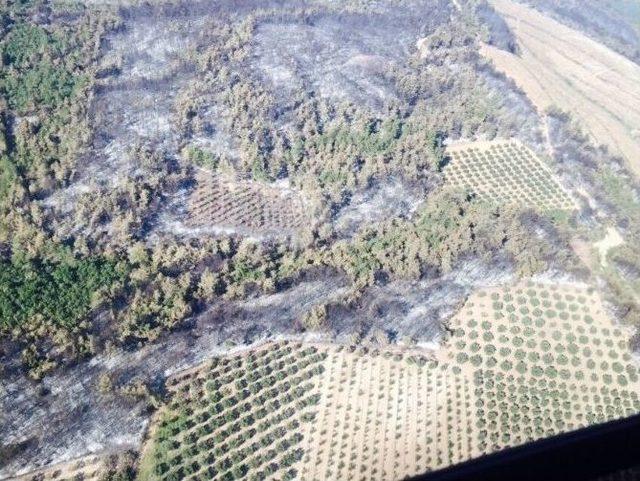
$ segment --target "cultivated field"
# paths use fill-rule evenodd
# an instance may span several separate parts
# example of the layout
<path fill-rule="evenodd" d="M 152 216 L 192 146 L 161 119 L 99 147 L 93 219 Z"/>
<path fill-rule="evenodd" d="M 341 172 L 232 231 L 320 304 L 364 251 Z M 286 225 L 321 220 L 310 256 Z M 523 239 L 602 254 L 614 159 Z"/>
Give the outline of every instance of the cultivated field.
<path fill-rule="evenodd" d="M 473 294 L 449 325 L 452 334 L 438 351 L 392 347 L 354 347 L 289 342 L 269 343 L 242 353 L 213 359 L 196 368 L 178 374 L 168 380 L 169 402 L 155 417 L 139 463 L 140 481 L 268 480 L 298 479 L 321 481 L 339 479 L 368 480 L 395 480 L 444 467 L 499 449 L 639 412 L 640 408 L 638 370 L 628 350 L 629 332 L 613 323 L 595 291 L 579 286 L 524 283 L 514 286 L 484 289 Z M 105 479 L 105 473 L 114 472 L 115 459 L 95 456 L 23 476 L 20 481 L 76 481 Z"/>
<path fill-rule="evenodd" d="M 498 69 L 514 80 L 541 111 L 553 105 L 573 113 L 597 143 L 609 146 L 614 152 L 625 157 L 634 172 L 640 176 L 640 160 L 637 153 L 640 149 L 640 88 L 640 66 L 580 33 L 559 23 L 528 7 L 506 0 L 492 0 L 492 4 L 504 17 L 517 38 L 522 54 L 518 56 L 485 44 L 481 50 L 482 54 L 493 62 Z"/>
<path fill-rule="evenodd" d="M 141 461 L 140 480 L 264 479 L 353 480 L 396 479 L 456 463 L 474 456 L 475 428 L 472 380 L 440 364 L 431 356 L 406 352 L 356 350 L 326 345 L 293 344 L 285 342 L 266 346 L 236 357 L 215 359 L 205 366 L 181 374 L 168 381 L 173 401 L 159 416 Z"/>
<path fill-rule="evenodd" d="M 543 210 L 564 209 L 569 210 L 575 208 L 575 204 L 556 179 L 552 171 L 529 149 L 517 140 L 509 141 L 477 142 L 449 147 L 448 152 L 450 160 L 444 170 L 446 182 L 450 185 L 472 191 L 484 200 L 501 204 L 508 203 L 529 206 Z"/>
<path fill-rule="evenodd" d="M 394 480 L 447 466 L 473 457 L 476 434 L 474 413 L 475 401 L 471 379 L 454 373 L 447 367 L 424 355 L 386 351 L 338 350 L 328 350 L 324 374 L 320 377 L 319 390 L 322 396 L 314 423 L 305 426 L 303 446 L 305 451 L 303 462 L 298 466 L 301 480 Z"/>
<path fill-rule="evenodd" d="M 189 200 L 189 214 L 187 225 L 193 228 L 213 228 L 238 230 L 250 233 L 268 233 L 282 235 L 293 234 L 308 221 L 302 199 L 298 194 L 288 189 L 282 189 L 251 181 L 235 181 L 203 170 L 198 172 L 196 179 L 197 185 Z"/>
<path fill-rule="evenodd" d="M 640 412 L 638 370 L 628 351 L 629 332 L 614 325 L 595 291 L 578 286 L 525 283 L 515 286 L 484 289 L 472 295 L 450 324 L 452 335 L 438 351 L 428 351 L 417 348 L 353 347 L 285 342 L 267 344 L 245 353 L 214 359 L 202 366 L 179 374 L 167 382 L 172 399 L 157 417 L 141 459 L 140 479 L 166 481 L 301 479 L 310 481 L 341 480 L 395 480 L 458 463 L 472 457 L 596 423 Z"/>
<path fill-rule="evenodd" d="M 450 342 L 450 360 L 462 367 L 470 367 L 473 373 L 476 398 L 480 399 L 476 413 L 479 434 L 477 447 L 482 452 L 488 452 L 593 424 L 637 413 L 640 409 L 638 370 L 630 355 L 628 345 L 630 334 L 613 324 L 598 296 L 590 289 L 558 285 L 531 284 L 483 290 L 471 297 L 463 309 L 450 323 L 455 334 Z"/>
<path fill-rule="evenodd" d="M 188 372 L 172 379 L 168 385 L 174 397 L 167 409 L 162 412 L 152 432 L 152 442 L 147 448 L 141 461 L 140 480 L 156 479 L 165 481 L 186 480 L 269 479 L 293 479 L 296 471 L 291 467 L 302 458 L 302 425 L 313 421 L 319 398 L 317 378 L 324 370 L 322 362 L 326 356 L 312 346 L 277 344 L 230 358 L 215 358 L 205 367 Z"/>

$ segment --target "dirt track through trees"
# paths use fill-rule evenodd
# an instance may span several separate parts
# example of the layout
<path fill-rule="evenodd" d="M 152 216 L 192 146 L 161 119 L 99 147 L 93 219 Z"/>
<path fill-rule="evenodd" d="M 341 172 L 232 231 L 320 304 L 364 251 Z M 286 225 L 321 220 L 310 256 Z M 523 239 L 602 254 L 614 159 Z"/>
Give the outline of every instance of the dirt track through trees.
<path fill-rule="evenodd" d="M 505 0 L 493 0 L 492 4 L 501 13 L 516 36 L 522 51 L 520 57 L 486 44 L 481 49 L 481 53 L 495 64 L 496 68 L 515 80 L 540 110 L 555 106 L 570 112 L 578 118 L 580 122 L 597 143 L 607 145 L 615 153 L 623 156 L 636 175 L 640 175 L 640 136 L 637 129 L 640 122 L 640 67 L 627 59 L 582 34 L 555 21 L 530 8 Z"/>

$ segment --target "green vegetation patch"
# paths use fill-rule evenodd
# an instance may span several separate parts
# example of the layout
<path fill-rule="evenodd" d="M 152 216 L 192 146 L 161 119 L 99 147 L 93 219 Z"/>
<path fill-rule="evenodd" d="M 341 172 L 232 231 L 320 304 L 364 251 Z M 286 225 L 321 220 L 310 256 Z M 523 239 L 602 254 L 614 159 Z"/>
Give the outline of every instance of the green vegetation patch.
<path fill-rule="evenodd" d="M 63 68 L 59 68 L 49 64 L 42 64 L 19 74 L 13 75 L 9 74 L 2 81 L 2 87 L 11 107 L 21 111 L 37 106 L 46 106 L 53 107 L 59 105 L 64 100 L 72 96 L 76 90 L 87 82 L 86 76 L 77 76 Z"/>
<path fill-rule="evenodd" d="M 8 158 L 4 156 L 0 156 L 0 201 L 6 197 L 11 191 L 14 187 L 17 179 L 17 173 L 14 165 Z"/>
<path fill-rule="evenodd" d="M 527 246 L 522 243 L 537 242 L 527 234 L 516 218 L 516 212 L 486 204 L 463 193 L 443 190 L 431 195 L 411 220 L 397 219 L 361 229 L 351 241 L 339 241 L 332 249 L 330 263 L 343 270 L 356 282 L 362 285 L 373 284 L 376 273 L 385 272 L 399 278 L 418 278 L 430 267 L 446 272 L 452 269 L 458 259 L 464 255 L 489 255 L 502 249 L 512 255 L 523 275 L 529 275 L 544 268 L 544 261 L 538 253 L 545 252 L 544 246 Z"/>
<path fill-rule="evenodd" d="M 100 296 L 116 283 L 124 280 L 126 273 L 125 269 L 112 260 L 97 257 L 86 259 L 57 262 L 17 260 L 0 262 L 0 330 L 9 330 L 16 327 L 21 327 L 30 322 L 39 318 L 52 323 L 57 326 L 72 329 L 88 314 L 93 304 L 100 300 Z"/>
<path fill-rule="evenodd" d="M 58 42 L 54 41 L 48 32 L 41 27 L 35 25 L 24 23 L 14 27 L 7 36 L 2 49 L 3 60 L 5 64 L 19 68 L 26 67 L 38 57 L 44 57 L 47 53 L 60 52 L 60 46 Z"/>
<path fill-rule="evenodd" d="M 63 39 L 50 33 L 41 27 L 27 23 L 20 23 L 13 27 L 0 47 L 4 67 L 0 80 L 0 88 L 10 107 L 20 111 L 24 111 L 38 107 L 56 107 L 63 101 L 72 96 L 77 89 L 86 83 L 87 77 L 76 74 L 60 60 L 64 56 L 67 45 Z"/>
<path fill-rule="evenodd" d="M 195 146 L 191 146 L 186 148 L 184 152 L 188 161 L 193 163 L 201 167 L 206 168 L 212 170 L 216 170 L 218 166 L 219 162 L 218 156 L 211 152 L 207 151 Z"/>

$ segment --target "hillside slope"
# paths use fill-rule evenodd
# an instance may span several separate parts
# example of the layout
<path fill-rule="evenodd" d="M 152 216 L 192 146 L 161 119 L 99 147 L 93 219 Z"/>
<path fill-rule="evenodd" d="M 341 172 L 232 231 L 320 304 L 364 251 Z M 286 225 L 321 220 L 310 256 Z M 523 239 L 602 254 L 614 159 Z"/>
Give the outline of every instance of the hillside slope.
<path fill-rule="evenodd" d="M 528 7 L 506 0 L 496 0 L 491 3 L 504 17 L 516 36 L 521 48 L 520 56 L 484 44 L 481 50 L 482 54 L 493 62 L 498 69 L 514 80 L 526 93 L 540 111 L 554 105 L 571 112 L 578 117 L 595 141 L 608 146 L 616 153 L 623 156 L 636 174 L 640 174 L 640 160 L 637 154 L 640 148 L 640 91 L 637 87 L 640 83 L 640 67 L 629 60 L 584 35 L 553 20 Z"/>

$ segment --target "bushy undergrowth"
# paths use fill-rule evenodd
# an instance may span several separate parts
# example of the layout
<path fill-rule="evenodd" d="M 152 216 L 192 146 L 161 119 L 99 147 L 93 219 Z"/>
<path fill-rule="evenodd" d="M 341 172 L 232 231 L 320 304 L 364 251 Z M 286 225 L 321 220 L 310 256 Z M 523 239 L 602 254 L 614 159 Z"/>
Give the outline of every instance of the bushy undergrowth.
<path fill-rule="evenodd" d="M 68 260 L 54 263 L 46 261 L 37 262 L 19 259 L 0 262 L 0 325 L 4 332 L 22 325 L 39 317 L 48 320 L 57 326 L 72 329 L 77 327 L 77 323 L 85 317 L 93 305 L 117 283 L 122 283 L 126 274 L 126 268 L 109 259 L 103 258 L 89 258 Z"/>
<path fill-rule="evenodd" d="M 13 26 L 1 47 L 1 51 L 5 67 L 0 78 L 0 87 L 10 107 L 22 112 L 35 108 L 49 107 L 54 108 L 73 95 L 79 87 L 86 83 L 86 77 L 76 73 L 61 60 L 66 53 L 68 41 L 51 34 L 42 27 L 25 22 Z"/>

